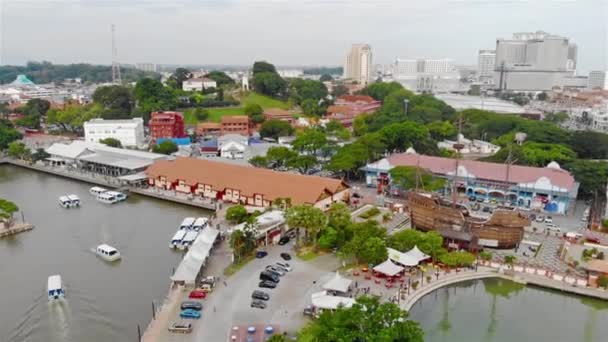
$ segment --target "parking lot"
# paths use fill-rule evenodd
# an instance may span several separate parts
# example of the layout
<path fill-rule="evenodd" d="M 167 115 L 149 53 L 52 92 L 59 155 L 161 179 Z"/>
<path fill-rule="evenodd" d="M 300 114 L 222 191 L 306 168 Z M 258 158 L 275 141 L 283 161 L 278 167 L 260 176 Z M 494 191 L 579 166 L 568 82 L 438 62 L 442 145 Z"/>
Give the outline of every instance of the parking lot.
<path fill-rule="evenodd" d="M 303 326 L 307 319 L 303 314 L 303 310 L 311 301 L 311 294 L 319 290 L 319 286 L 333 276 L 333 271 L 340 266 L 338 259 L 333 255 L 323 255 L 311 261 L 304 262 L 294 256 L 291 243 L 284 246 L 272 246 L 267 249 L 268 255 L 261 259 L 254 259 L 234 275 L 227 278 L 222 277 L 215 290 L 205 299 L 200 300 L 203 304 L 202 319 L 190 321 L 194 324 L 192 334 L 172 334 L 164 331 L 163 341 L 227 341 L 231 328 L 235 325 L 268 324 L 276 324 L 282 332 L 293 333 Z M 281 252 L 288 252 L 293 258 L 288 262 L 293 269 L 282 277 L 276 289 L 263 289 L 258 287 L 259 279 L 259 273 L 268 265 L 284 260 L 279 257 Z M 270 294 L 266 309 L 251 308 L 251 295 L 254 290 L 260 290 Z M 205 273 L 209 275 L 218 275 L 217 264 L 226 264 L 226 255 L 213 255 L 212 260 Z M 179 317 L 179 307 L 172 314 L 172 322 L 181 321 Z M 184 293 L 185 301 L 188 294 Z"/>

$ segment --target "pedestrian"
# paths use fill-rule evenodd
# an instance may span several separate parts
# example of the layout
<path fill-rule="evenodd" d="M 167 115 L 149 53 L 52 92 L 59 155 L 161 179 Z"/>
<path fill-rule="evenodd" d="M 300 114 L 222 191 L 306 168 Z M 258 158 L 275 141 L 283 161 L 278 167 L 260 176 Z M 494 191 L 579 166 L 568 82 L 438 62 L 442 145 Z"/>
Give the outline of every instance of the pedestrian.
<path fill-rule="evenodd" d="M 227 288 L 227 282 L 225 281 L 223 281 L 223 283 Z"/>

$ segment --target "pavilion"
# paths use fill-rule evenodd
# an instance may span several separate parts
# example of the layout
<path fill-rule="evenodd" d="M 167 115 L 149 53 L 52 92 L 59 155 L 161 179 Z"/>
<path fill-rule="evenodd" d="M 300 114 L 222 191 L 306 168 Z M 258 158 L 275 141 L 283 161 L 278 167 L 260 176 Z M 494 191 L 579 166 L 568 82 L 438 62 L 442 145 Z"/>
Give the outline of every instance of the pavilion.
<path fill-rule="evenodd" d="M 329 291 L 341 293 L 346 293 L 349 289 L 352 282 L 352 280 L 341 276 L 338 271 L 337 271 L 334 277 L 328 282 L 322 286 L 323 289 Z"/>
<path fill-rule="evenodd" d="M 399 266 L 394 264 L 389 258 L 384 262 L 374 267 L 373 270 L 374 272 L 381 273 L 389 277 L 393 277 L 398 274 L 404 270 L 404 267 Z"/>
<path fill-rule="evenodd" d="M 405 253 L 399 251 L 391 248 L 387 248 L 389 259 L 401 265 L 408 267 L 412 267 L 416 266 L 421 262 L 430 258 L 430 256 L 425 254 L 419 250 L 417 246 L 413 246 L 415 247 Z"/>

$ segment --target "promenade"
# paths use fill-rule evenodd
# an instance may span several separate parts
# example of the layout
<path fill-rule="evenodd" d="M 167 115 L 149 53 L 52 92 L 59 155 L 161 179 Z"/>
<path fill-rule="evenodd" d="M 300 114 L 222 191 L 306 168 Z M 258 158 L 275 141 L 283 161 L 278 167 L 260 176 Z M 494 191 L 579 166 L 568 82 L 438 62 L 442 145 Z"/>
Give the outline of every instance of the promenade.
<path fill-rule="evenodd" d="M 180 194 L 174 191 L 169 191 L 158 189 L 138 187 L 130 185 L 126 182 L 114 177 L 106 176 L 81 170 L 62 168 L 64 167 L 55 167 L 38 164 L 33 164 L 24 161 L 7 158 L 0 160 L 0 164 L 5 163 L 37 171 L 55 175 L 109 188 L 115 188 L 121 190 L 127 190 L 132 193 L 135 193 L 140 195 L 187 205 L 214 211 L 217 209 L 217 202 L 210 199 L 196 198 L 192 195 Z"/>

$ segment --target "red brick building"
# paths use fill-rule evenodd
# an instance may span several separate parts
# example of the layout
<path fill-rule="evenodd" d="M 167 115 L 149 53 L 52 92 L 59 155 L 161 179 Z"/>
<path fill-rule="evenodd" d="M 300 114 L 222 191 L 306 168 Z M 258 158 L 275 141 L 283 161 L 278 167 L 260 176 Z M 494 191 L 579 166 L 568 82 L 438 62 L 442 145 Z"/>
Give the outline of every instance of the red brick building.
<path fill-rule="evenodd" d="M 152 112 L 149 124 L 151 140 L 153 142 L 160 138 L 181 138 L 185 137 L 184 122 L 183 114 L 180 112 Z"/>
<path fill-rule="evenodd" d="M 335 104 L 328 107 L 326 119 L 336 120 L 346 127 L 350 127 L 357 116 L 364 113 L 372 113 L 381 107 L 382 103 L 369 96 L 361 95 L 345 95 L 336 99 Z"/>
<path fill-rule="evenodd" d="M 244 115 L 238 115 L 234 116 L 223 116 L 221 119 L 221 128 L 220 133 L 221 135 L 230 134 L 239 134 L 245 136 L 249 136 L 251 133 L 251 122 L 248 116 Z"/>
<path fill-rule="evenodd" d="M 295 119 L 291 113 L 285 110 L 278 108 L 271 108 L 264 110 L 263 114 L 265 119 L 266 120 L 278 120 L 285 121 L 292 125 L 295 123 Z"/>

